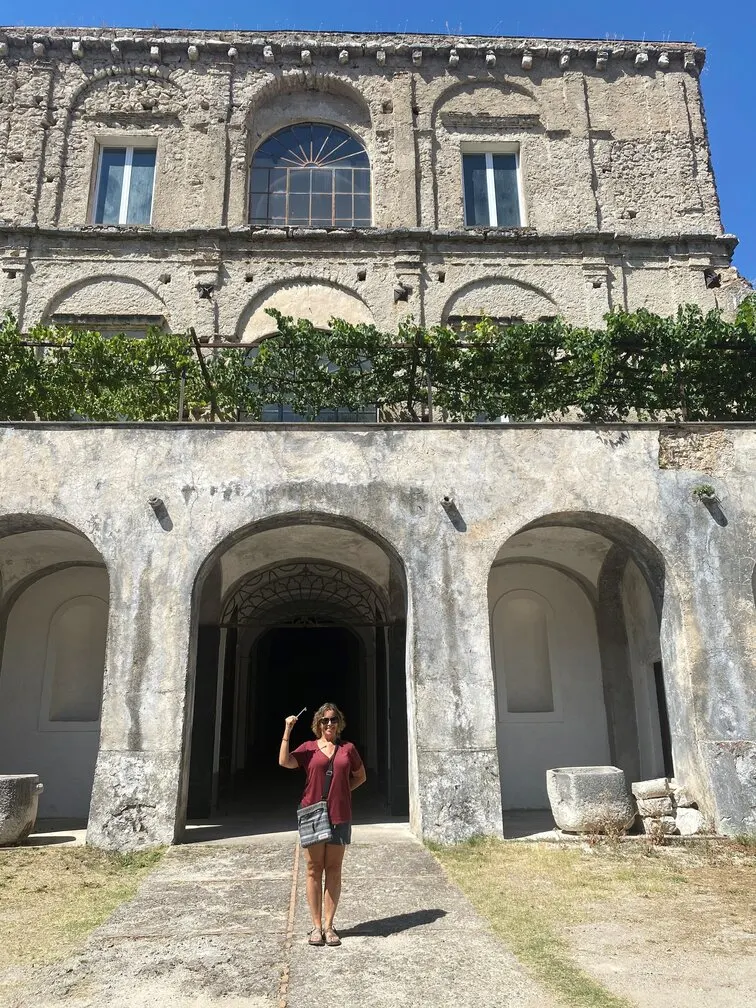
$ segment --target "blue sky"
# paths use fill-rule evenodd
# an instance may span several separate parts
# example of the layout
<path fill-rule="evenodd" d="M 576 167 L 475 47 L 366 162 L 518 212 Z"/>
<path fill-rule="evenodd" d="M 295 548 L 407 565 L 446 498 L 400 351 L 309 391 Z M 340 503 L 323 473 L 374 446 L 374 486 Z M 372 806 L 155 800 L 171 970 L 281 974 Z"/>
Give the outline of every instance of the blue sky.
<path fill-rule="evenodd" d="M 322 0 L 318 3 L 282 0 L 274 5 L 256 5 L 230 0 L 211 12 L 206 3 L 132 0 L 125 6 L 105 7 L 90 0 L 39 0 L 23 7 L 17 0 L 0 0 L 0 24 L 148 27 L 181 27 L 197 29 L 285 29 L 383 31 L 605 39 L 692 41 L 708 50 L 702 83 L 711 146 L 725 229 L 741 238 L 734 263 L 752 282 L 756 281 L 756 73 L 753 64 L 752 46 L 756 31 L 756 0 L 731 0 L 721 7 L 709 0 L 636 0 L 622 4 L 598 0 L 531 0 L 520 5 L 483 0 L 474 5 L 435 0 L 419 0 L 410 8 L 405 0 L 388 0 L 358 8 L 347 0 Z"/>

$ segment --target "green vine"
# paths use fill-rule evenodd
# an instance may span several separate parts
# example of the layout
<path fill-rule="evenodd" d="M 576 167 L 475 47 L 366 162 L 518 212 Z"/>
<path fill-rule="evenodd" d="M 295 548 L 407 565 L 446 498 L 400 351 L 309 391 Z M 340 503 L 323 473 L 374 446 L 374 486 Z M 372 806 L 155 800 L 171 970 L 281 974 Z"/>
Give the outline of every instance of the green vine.
<path fill-rule="evenodd" d="M 688 305 L 667 319 L 643 310 L 610 312 L 603 329 L 572 327 L 562 320 L 499 326 L 487 318 L 456 331 L 444 326 L 425 328 L 405 319 L 395 333 L 333 319 L 327 332 L 272 311 L 279 333 L 250 348 L 200 348 L 193 335 L 171 335 L 153 330 L 143 339 L 39 326 L 23 336 L 10 315 L 0 325 L 0 420 L 170 421 L 182 420 L 259 420 L 267 404 L 282 404 L 309 421 L 336 407 L 352 411 L 375 405 L 381 419 L 408 422 L 494 420 L 502 415 L 521 421 L 567 418 L 595 423 L 636 420 L 756 421 L 756 295 L 744 300 L 733 323 L 724 321 L 719 313 Z"/>

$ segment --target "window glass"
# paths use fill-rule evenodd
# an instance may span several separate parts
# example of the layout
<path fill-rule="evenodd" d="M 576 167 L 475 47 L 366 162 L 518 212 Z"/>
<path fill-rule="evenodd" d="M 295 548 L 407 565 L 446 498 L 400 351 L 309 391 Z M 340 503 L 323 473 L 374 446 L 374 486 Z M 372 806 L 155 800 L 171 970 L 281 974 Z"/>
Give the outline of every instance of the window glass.
<path fill-rule="evenodd" d="M 147 148 L 133 150 L 130 185 L 126 224 L 150 224 L 151 215 L 156 150 Z"/>
<path fill-rule="evenodd" d="M 126 148 L 103 148 L 100 154 L 99 171 L 94 223 L 108 225 L 149 225 L 151 218 L 156 152 L 155 148 Z"/>
<path fill-rule="evenodd" d="M 502 227 L 519 227 L 520 221 L 519 206 L 517 184 L 517 166 L 515 154 L 493 154 L 492 159 L 493 176 L 496 204 L 497 226 Z"/>
<path fill-rule="evenodd" d="M 305 123 L 283 129 L 264 142 L 255 154 L 250 175 L 250 219 L 252 224 L 284 224 L 325 227 L 337 225 L 342 227 L 371 226 L 370 173 L 368 157 L 360 142 L 341 129 L 325 124 Z"/>
<path fill-rule="evenodd" d="M 464 168 L 466 223 L 471 226 L 485 226 L 489 224 L 487 185 L 486 158 L 485 154 L 470 154 L 464 156 L 463 162 Z"/>
<path fill-rule="evenodd" d="M 119 219 L 126 152 L 126 149 L 103 149 L 101 154 L 100 173 L 96 214 L 96 223 L 105 224 L 119 224 Z"/>
<path fill-rule="evenodd" d="M 467 226 L 520 227 L 521 223 L 518 189 L 517 156 L 513 153 L 496 154 L 492 153 L 463 154 L 463 171 L 465 222 Z"/>

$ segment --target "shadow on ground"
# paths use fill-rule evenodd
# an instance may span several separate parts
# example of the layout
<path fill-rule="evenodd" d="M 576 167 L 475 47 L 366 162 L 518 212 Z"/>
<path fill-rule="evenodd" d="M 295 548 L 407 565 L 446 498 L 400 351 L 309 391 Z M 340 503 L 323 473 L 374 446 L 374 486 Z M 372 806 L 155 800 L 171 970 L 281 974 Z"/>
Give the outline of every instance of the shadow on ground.
<path fill-rule="evenodd" d="M 429 924 L 447 915 L 447 911 L 440 909 L 429 909 L 400 914 L 364 922 L 348 929 L 339 931 L 340 937 L 385 937 L 417 927 Z"/>

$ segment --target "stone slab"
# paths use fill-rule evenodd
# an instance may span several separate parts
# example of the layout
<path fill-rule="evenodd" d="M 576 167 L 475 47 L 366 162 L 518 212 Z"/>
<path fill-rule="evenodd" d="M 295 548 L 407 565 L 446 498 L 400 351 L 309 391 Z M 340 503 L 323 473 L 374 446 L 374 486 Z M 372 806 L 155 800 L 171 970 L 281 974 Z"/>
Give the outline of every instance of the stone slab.
<path fill-rule="evenodd" d="M 670 787 L 668 778 L 664 777 L 644 781 L 634 782 L 631 785 L 632 792 L 636 799 L 646 800 L 665 797 L 670 794 Z"/>

